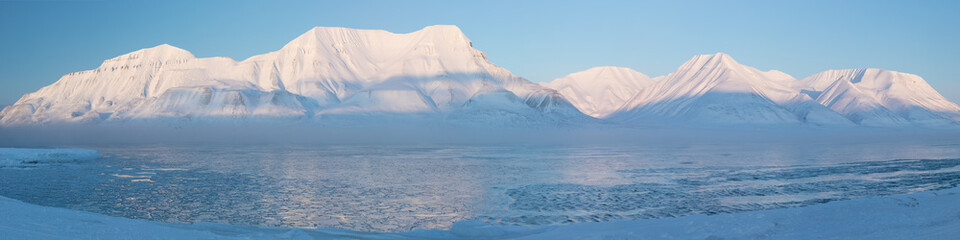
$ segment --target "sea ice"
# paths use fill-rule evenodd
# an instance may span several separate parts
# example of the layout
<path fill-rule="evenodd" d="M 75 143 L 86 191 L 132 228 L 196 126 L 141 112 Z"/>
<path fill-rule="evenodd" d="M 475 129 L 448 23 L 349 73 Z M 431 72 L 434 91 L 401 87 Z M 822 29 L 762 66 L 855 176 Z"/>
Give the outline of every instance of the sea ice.
<path fill-rule="evenodd" d="M 36 149 L 14 148 L 0 148 L 0 167 L 28 167 L 43 164 L 49 164 L 64 163 L 88 160 L 99 158 L 99 154 L 96 150 L 76 149 Z"/>

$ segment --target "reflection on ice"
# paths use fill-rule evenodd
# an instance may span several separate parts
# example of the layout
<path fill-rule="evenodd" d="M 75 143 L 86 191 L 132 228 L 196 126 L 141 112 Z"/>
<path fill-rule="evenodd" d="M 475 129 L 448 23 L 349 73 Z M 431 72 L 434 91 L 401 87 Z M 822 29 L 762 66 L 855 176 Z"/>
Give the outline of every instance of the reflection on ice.
<path fill-rule="evenodd" d="M 117 216 L 168 222 L 209 222 L 286 227 L 337 228 L 371 231 L 402 231 L 427 228 L 449 228 L 453 222 L 474 219 L 500 224 L 557 224 L 639 218 L 660 218 L 702 213 L 708 214 L 801 206 L 843 199 L 940 189 L 960 185 L 960 150 L 956 147 L 898 143 L 894 145 L 846 146 L 789 145 L 749 146 L 706 145 L 633 146 L 239 146 L 199 147 L 163 146 L 99 148 L 102 158 L 67 166 L 50 166 L 34 171 L 0 169 L 0 195 L 42 205 L 71 208 Z"/>

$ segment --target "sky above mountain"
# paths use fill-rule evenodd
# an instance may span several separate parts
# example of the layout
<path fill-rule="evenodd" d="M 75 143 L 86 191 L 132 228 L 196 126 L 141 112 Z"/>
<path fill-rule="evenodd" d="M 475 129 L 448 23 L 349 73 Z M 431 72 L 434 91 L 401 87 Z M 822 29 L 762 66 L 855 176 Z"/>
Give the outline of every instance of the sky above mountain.
<path fill-rule="evenodd" d="M 960 103 L 960 73 L 955 66 L 960 65 L 960 47 L 956 43 L 960 36 L 959 1 L 896 2 L 858 1 L 813 1 L 791 2 L 757 1 L 653 1 L 588 1 L 574 3 L 547 1 L 477 1 L 469 2 L 423 1 L 412 2 L 348 1 L 343 2 L 257 1 L 228 3 L 212 1 L 118 2 L 102 1 L 5 1 L 0 5 L 0 89 L 0 105 L 11 104 L 23 95 L 55 82 L 63 74 L 96 68 L 105 60 L 133 51 L 166 43 L 188 50 L 199 57 L 226 56 L 238 60 L 280 49 L 284 44 L 316 26 L 329 26 L 384 30 L 401 33 L 416 31 L 426 26 L 440 24 L 457 25 L 493 62 L 535 82 L 547 81 L 596 66 L 616 66 L 629 67 L 652 77 L 668 74 L 693 55 L 724 52 L 736 57 L 738 62 L 764 70 L 777 69 L 800 79 L 824 70 L 866 67 L 881 68 L 920 75 L 949 100 Z"/>

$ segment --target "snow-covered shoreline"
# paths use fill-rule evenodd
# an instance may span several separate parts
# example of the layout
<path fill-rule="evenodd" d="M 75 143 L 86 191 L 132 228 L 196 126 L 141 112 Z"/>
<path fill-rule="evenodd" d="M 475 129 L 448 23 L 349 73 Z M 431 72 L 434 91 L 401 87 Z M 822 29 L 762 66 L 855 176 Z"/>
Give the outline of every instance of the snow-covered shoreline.
<path fill-rule="evenodd" d="M 960 200 L 960 188 L 883 197 L 873 197 L 833 202 L 805 207 L 712 215 L 694 215 L 675 218 L 588 223 L 554 226 L 525 227 L 511 226 L 496 226 L 470 221 L 456 223 L 451 230 L 420 230 L 402 233 L 379 233 L 332 229 L 293 229 L 202 223 L 192 224 L 155 222 L 115 217 L 75 210 L 34 205 L 0 196 L 0 235 L 7 239 L 277 239 L 537 239 L 773 239 L 950 239 L 960 234 L 960 209 L 955 206 Z"/>

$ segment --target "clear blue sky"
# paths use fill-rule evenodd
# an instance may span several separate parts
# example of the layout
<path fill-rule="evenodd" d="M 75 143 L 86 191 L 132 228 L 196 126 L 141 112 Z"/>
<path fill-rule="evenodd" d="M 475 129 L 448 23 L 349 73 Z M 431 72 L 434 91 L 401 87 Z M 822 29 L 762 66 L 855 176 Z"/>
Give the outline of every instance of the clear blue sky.
<path fill-rule="evenodd" d="M 403 33 L 438 24 L 458 25 L 480 50 L 485 51 L 493 62 L 533 81 L 546 81 L 595 66 L 618 66 L 629 67 L 651 76 L 666 75 L 695 54 L 726 52 L 740 62 L 762 70 L 777 69 L 800 78 L 825 70 L 864 67 L 875 67 L 918 74 L 955 103 L 960 100 L 960 1 L 630 1 L 616 2 L 594 1 L 565 2 L 553 1 L 347 1 L 329 2 L 261 1 L 239 2 L 216 1 L 148 2 L 74 1 L 0 2 L 0 105 L 12 104 L 22 95 L 53 83 L 63 74 L 96 68 L 104 60 L 139 49 L 166 43 L 189 50 L 199 57 L 226 56 L 239 60 L 278 49 L 313 26 L 331 26 L 385 30 Z"/>

